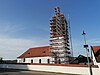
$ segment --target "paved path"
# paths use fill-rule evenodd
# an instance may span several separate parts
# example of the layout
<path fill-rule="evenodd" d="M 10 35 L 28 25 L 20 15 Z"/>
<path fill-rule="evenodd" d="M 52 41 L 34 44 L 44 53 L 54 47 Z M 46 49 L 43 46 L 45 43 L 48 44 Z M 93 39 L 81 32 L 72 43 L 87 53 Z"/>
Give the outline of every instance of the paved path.
<path fill-rule="evenodd" d="M 71 74 L 67 74 L 55 73 L 44 72 L 32 71 L 19 70 L 7 69 L 0 69 L 0 75 L 73 75 Z M 74 75 L 75 75 L 75 74 L 74 73 Z"/>

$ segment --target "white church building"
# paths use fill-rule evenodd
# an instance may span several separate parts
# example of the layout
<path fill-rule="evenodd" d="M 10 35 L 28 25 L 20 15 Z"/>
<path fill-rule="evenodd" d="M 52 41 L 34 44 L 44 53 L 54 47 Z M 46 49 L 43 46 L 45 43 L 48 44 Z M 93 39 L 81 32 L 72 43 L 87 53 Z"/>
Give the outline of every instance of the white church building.
<path fill-rule="evenodd" d="M 50 46 L 43 46 L 41 47 L 29 48 L 29 49 L 17 58 L 17 63 L 44 63 L 48 64 L 52 63 L 51 60 L 52 62 L 52 58 L 50 56 Z"/>

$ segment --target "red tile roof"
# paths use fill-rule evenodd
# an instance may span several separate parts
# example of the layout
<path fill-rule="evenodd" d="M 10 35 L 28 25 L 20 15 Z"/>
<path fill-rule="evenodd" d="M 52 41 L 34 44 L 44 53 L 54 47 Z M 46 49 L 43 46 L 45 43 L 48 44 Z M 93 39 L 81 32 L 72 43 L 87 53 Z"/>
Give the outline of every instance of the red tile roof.
<path fill-rule="evenodd" d="M 49 56 L 49 50 L 50 46 L 44 46 L 40 47 L 37 47 L 28 49 L 27 51 L 17 58 L 22 58 L 35 57 L 48 56 Z"/>
<path fill-rule="evenodd" d="M 100 46 L 91 46 L 92 51 L 93 50 L 95 57 L 98 63 L 99 61 L 100 63 Z"/>
<path fill-rule="evenodd" d="M 91 46 L 91 47 L 95 54 L 99 49 L 100 51 L 100 46 Z"/>

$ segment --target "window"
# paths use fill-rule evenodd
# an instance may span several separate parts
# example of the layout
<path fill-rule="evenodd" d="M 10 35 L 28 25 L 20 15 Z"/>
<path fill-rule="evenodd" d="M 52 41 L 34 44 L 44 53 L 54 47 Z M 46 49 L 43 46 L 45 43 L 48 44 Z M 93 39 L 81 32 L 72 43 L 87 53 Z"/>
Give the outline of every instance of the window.
<path fill-rule="evenodd" d="M 31 63 L 33 63 L 33 59 L 31 59 Z"/>
<path fill-rule="evenodd" d="M 50 64 L 50 59 L 47 59 L 47 63 Z"/>
<path fill-rule="evenodd" d="M 97 62 L 100 62 L 100 49 L 98 50 L 97 51 L 95 54 Z"/>
<path fill-rule="evenodd" d="M 61 60 L 59 59 L 58 63 L 61 64 Z"/>
<path fill-rule="evenodd" d="M 39 59 L 39 63 L 41 63 L 41 59 Z"/>
<path fill-rule="evenodd" d="M 24 57 L 23 62 L 25 62 L 25 58 Z"/>

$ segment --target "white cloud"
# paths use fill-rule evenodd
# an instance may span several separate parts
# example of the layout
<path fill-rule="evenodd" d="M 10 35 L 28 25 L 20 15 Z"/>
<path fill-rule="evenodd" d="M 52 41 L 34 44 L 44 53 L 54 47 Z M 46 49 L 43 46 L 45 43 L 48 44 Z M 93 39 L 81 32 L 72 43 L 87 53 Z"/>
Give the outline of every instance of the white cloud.
<path fill-rule="evenodd" d="M 28 39 L 24 39 L 12 38 L 0 38 L 0 57 L 3 57 L 5 59 L 16 59 L 17 57 L 28 49 L 32 47 L 41 46 L 42 45 L 46 45 L 46 43 L 45 44 L 46 41 L 45 39 L 45 43 L 44 41 L 43 43 L 44 40 L 42 41 L 35 40 L 31 39 L 33 40 Z"/>
<path fill-rule="evenodd" d="M 25 28 L 27 27 L 21 27 L 24 25 L 20 25 L 16 24 L 17 25 L 8 22 L 8 23 L 3 22 L 5 23 L 0 22 L 0 57 L 3 57 L 5 59 L 15 59 L 24 52 L 31 47 L 35 47 L 44 45 L 48 45 L 49 39 L 44 37 L 42 38 L 34 36 L 36 37 L 32 37 L 32 39 L 30 38 L 25 39 L 25 37 L 21 37 L 20 39 L 20 37 L 21 36 L 17 34 L 21 31 L 26 30 Z M 16 37 L 11 37 L 15 35 L 18 35 L 19 36 L 18 38 Z"/>
<path fill-rule="evenodd" d="M 92 39 L 88 40 L 88 43 L 91 45 L 100 45 L 100 39 L 98 38 L 96 39 Z"/>
<path fill-rule="evenodd" d="M 16 25 L 8 23 L 0 23 L 0 32 L 3 33 L 1 32 L 5 33 L 15 31 L 18 25 Z"/>

